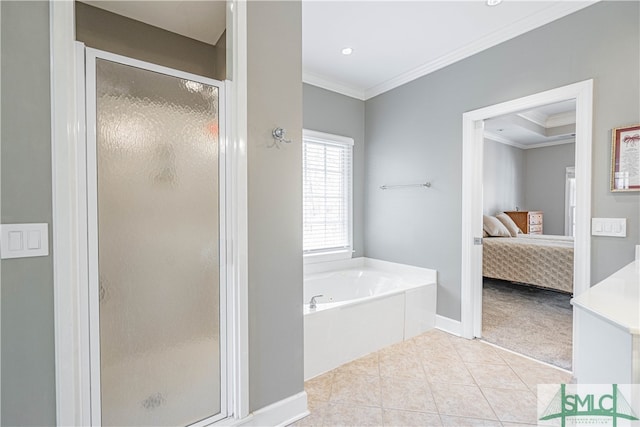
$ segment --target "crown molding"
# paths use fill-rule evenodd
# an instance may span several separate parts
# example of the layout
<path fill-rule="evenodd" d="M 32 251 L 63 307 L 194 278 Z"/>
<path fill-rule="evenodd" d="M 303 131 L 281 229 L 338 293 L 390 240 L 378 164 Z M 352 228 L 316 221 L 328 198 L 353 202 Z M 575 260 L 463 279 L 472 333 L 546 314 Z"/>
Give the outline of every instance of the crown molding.
<path fill-rule="evenodd" d="M 520 144 L 509 139 L 491 132 L 485 130 L 484 135 L 485 139 L 488 139 L 496 142 L 515 147 L 521 149 L 527 149 L 528 147 L 522 144 Z"/>
<path fill-rule="evenodd" d="M 536 111 L 529 111 L 525 113 L 517 113 L 516 115 L 524 119 L 534 123 L 542 127 L 547 128 L 547 122 L 548 116 L 544 114 L 540 113 Z"/>
<path fill-rule="evenodd" d="M 531 149 L 547 147 L 572 143 L 575 143 L 575 138 L 568 138 L 570 139 L 565 139 L 547 142 L 529 145 L 525 146 L 525 149 Z"/>
<path fill-rule="evenodd" d="M 484 138 L 493 141 L 525 150 L 539 148 L 575 143 L 575 138 L 571 138 L 552 141 L 533 144 L 522 144 L 511 140 L 502 136 L 485 130 L 484 134 Z"/>
<path fill-rule="evenodd" d="M 364 90 L 364 101 L 388 91 L 468 57 L 539 27 L 596 3 L 601 0 L 588 0 L 586 1 L 567 1 L 559 2 L 545 10 L 514 23 L 504 28 L 452 52 L 375 86 Z"/>
<path fill-rule="evenodd" d="M 336 81 L 331 79 L 326 78 L 310 72 L 303 71 L 302 82 L 315 86 L 360 100 L 365 101 L 365 95 L 364 91 Z"/>
<path fill-rule="evenodd" d="M 546 127 L 549 128 L 558 127 L 577 123 L 576 122 L 576 111 L 574 110 L 563 113 L 560 113 L 555 115 L 549 116 L 546 121 Z"/>

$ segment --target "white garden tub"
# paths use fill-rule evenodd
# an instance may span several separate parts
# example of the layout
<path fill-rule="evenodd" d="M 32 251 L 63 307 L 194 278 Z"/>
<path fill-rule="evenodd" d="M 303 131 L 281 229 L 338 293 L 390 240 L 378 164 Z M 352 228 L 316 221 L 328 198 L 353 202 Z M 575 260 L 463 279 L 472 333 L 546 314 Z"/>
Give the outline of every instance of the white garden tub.
<path fill-rule="evenodd" d="M 433 270 L 366 258 L 357 258 L 349 260 L 305 265 L 304 283 L 304 344 L 305 380 L 333 369 L 345 363 L 390 345 L 410 338 L 434 327 L 436 310 L 436 292 L 437 272 Z M 310 300 L 315 295 L 319 295 L 315 309 L 310 308 Z"/>

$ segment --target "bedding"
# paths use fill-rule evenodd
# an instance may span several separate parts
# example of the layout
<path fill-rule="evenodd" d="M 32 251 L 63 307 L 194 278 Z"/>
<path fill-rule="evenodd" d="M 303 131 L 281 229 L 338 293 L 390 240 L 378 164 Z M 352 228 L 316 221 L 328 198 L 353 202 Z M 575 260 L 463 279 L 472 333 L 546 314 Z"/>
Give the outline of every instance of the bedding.
<path fill-rule="evenodd" d="M 570 293 L 573 293 L 573 266 L 574 244 L 572 237 L 563 236 L 533 235 L 521 234 L 516 237 L 504 238 L 506 237 L 487 238 L 483 239 L 483 276 L 498 279 L 535 285 Z"/>

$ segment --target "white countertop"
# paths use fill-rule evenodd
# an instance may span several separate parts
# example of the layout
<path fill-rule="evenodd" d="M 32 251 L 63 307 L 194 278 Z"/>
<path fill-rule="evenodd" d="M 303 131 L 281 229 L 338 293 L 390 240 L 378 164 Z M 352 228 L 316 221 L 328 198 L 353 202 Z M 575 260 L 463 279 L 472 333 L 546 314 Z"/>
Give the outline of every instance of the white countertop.
<path fill-rule="evenodd" d="M 632 334 L 640 335 L 640 261 L 636 260 L 571 300 L 574 306 L 584 309 L 626 330 Z"/>

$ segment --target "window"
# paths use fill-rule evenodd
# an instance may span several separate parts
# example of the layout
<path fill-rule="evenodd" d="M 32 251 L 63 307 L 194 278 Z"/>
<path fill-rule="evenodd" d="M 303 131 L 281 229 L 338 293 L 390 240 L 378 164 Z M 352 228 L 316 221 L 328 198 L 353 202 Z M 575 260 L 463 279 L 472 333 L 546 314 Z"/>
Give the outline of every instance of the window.
<path fill-rule="evenodd" d="M 350 258 L 352 253 L 352 161 L 353 139 L 346 137 L 305 130 L 303 135 L 303 250 L 306 262 L 325 261 L 333 259 Z"/>
<path fill-rule="evenodd" d="M 565 197 L 565 235 L 570 236 L 575 236 L 576 201 L 576 192 L 575 167 L 566 167 L 566 174 Z"/>

